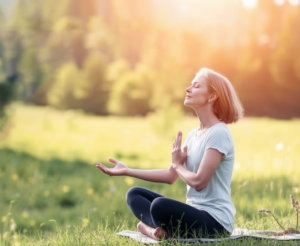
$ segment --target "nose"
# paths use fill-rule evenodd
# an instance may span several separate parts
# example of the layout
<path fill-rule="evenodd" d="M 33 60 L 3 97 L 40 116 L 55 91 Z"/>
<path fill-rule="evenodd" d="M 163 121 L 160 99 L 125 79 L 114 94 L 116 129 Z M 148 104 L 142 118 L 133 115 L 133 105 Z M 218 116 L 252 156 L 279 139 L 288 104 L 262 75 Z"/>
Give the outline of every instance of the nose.
<path fill-rule="evenodd" d="M 188 93 L 192 92 L 191 91 L 190 85 L 189 87 L 188 87 L 184 90 Z"/>

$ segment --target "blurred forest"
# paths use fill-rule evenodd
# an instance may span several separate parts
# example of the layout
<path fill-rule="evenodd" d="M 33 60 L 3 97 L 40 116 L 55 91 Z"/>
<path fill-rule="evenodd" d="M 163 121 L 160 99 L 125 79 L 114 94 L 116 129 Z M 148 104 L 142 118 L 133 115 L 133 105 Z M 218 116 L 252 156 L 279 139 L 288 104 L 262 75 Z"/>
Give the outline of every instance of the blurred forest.
<path fill-rule="evenodd" d="M 280 118 L 300 117 L 300 10 L 299 1 L 269 0 L 148 0 L 62 0 L 58 2 L 51 0 L 16 0 L 11 3 L 5 0 L 0 0 L 0 110 L 14 94 L 14 99 L 38 105 L 48 105 L 62 109 L 77 109 L 100 115 L 144 115 L 167 106 L 180 106 L 184 111 L 183 104 L 186 88 L 197 71 L 202 67 L 209 67 L 227 76 L 235 87 L 245 108 L 247 116 L 266 116 Z M 250 5 L 257 2 L 256 6 Z"/>

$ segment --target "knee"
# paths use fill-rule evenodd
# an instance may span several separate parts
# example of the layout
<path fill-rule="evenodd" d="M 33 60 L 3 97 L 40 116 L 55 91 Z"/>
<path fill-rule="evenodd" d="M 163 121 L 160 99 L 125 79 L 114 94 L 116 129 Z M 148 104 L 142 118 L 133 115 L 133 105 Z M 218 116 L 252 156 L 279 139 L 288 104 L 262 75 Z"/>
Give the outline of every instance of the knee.
<path fill-rule="evenodd" d="M 155 199 L 154 199 L 151 205 L 150 210 L 151 214 L 153 215 L 158 213 L 161 214 L 159 213 L 164 213 L 164 210 L 169 208 L 166 205 L 166 201 L 167 203 L 168 198 L 163 197 L 159 197 Z"/>
<path fill-rule="evenodd" d="M 155 226 L 165 228 L 166 223 L 166 216 L 168 213 L 168 211 L 170 208 L 167 203 L 167 198 L 163 197 L 159 197 L 159 198 L 154 199 L 151 205 L 150 210 L 151 216 Z"/>
<path fill-rule="evenodd" d="M 133 187 L 129 189 L 126 194 L 125 198 L 128 205 L 130 204 L 131 200 L 134 195 L 138 194 L 138 193 L 140 189 L 140 187 Z"/>

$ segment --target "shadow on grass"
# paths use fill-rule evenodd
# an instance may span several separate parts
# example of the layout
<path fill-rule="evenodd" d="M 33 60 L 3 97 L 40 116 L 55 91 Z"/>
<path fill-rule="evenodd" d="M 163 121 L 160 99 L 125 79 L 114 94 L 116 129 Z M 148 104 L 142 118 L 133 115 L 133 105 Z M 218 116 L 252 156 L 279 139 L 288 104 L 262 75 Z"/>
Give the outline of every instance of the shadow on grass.
<path fill-rule="evenodd" d="M 94 165 L 78 160 L 71 162 L 58 159 L 42 160 L 25 153 L 21 153 L 8 149 L 0 149 L 0 193 L 1 197 L 0 204 L 0 217 L 9 224 L 11 219 L 15 221 L 18 230 L 23 233 L 32 233 L 38 230 L 52 231 L 56 226 L 61 228 L 70 225 L 95 228 L 105 221 L 111 227 L 120 223 L 125 219 L 133 224 L 136 222 L 125 202 L 125 195 L 130 186 L 142 186 L 150 189 L 177 200 L 185 201 L 186 185 L 180 180 L 172 185 L 157 184 L 135 179 L 129 181 L 124 177 L 110 177 L 101 173 Z M 296 184 L 287 176 L 276 176 L 268 178 L 255 178 L 232 182 L 232 199 L 237 209 L 237 218 L 243 217 L 247 221 L 259 218 L 257 210 L 263 208 L 273 209 L 281 216 L 291 213 L 289 196 Z M 9 215 L 9 206 L 11 201 L 15 201 Z M 48 221 L 55 220 L 57 224 Z M 4 222 L 0 225 L 3 229 Z"/>

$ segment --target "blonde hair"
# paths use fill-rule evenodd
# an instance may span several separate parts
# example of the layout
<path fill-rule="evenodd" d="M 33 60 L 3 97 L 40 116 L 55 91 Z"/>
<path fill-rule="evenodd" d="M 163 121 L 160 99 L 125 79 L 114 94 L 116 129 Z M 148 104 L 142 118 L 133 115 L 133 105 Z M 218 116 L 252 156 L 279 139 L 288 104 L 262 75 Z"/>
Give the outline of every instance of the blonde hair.
<path fill-rule="evenodd" d="M 234 123 L 243 117 L 244 113 L 243 107 L 233 87 L 228 79 L 224 76 L 210 69 L 206 68 L 201 68 L 199 73 L 203 74 L 206 79 L 208 87 L 209 93 L 215 92 L 218 97 L 213 105 L 213 109 L 216 116 L 222 121 L 227 124 Z"/>

